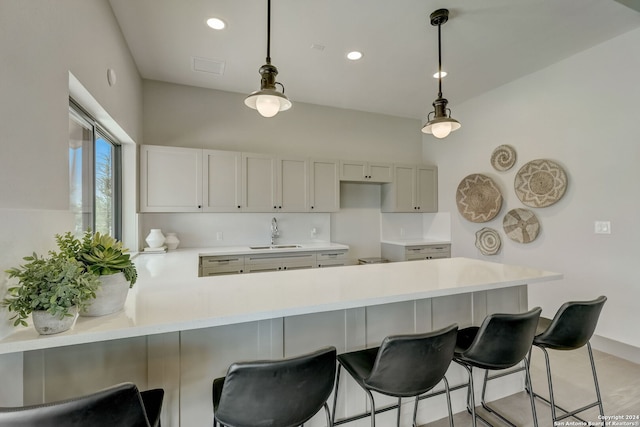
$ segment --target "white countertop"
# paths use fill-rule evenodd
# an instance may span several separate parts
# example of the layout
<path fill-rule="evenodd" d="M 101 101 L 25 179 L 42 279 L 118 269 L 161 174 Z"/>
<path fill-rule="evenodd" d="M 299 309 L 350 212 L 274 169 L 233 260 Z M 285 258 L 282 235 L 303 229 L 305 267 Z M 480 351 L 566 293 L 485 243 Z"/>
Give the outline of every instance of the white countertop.
<path fill-rule="evenodd" d="M 314 251 L 337 250 L 348 250 L 349 246 L 341 244 L 328 242 L 312 242 L 310 243 L 299 243 L 297 248 L 279 248 L 275 247 L 264 249 L 253 249 L 249 246 L 226 246 L 206 248 L 202 248 L 198 249 L 200 256 L 218 256 L 235 255 L 258 254 L 267 254 L 289 252 L 305 252 Z M 291 244 L 283 243 L 277 243 L 276 246 L 288 246 Z M 254 245 L 257 247 L 270 246 L 268 243 L 263 245 Z"/>
<path fill-rule="evenodd" d="M 431 239 L 409 239 L 405 240 L 382 240 L 381 243 L 388 244 L 403 246 L 409 246 L 430 245 L 434 245 L 451 244 L 451 242 L 447 240 Z"/>
<path fill-rule="evenodd" d="M 39 336 L 33 327 L 18 327 L 8 336 L 0 340 L 0 354 L 178 331 L 211 327 L 274 318 L 398 302 L 536 283 L 563 278 L 561 274 L 528 267 L 508 265 L 464 258 L 363 265 L 208 277 L 198 277 L 198 256 L 211 253 L 208 249 L 179 249 L 165 254 L 141 254 L 135 259 L 139 274 L 138 283 L 130 290 L 124 311 L 103 317 L 80 317 L 71 330 L 57 335 Z"/>

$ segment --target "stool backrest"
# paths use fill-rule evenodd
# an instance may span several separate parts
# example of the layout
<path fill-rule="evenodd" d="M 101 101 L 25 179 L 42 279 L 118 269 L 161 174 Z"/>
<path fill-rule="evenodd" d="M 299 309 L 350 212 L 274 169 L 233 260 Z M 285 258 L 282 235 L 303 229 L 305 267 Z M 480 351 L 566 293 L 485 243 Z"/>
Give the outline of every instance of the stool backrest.
<path fill-rule="evenodd" d="M 557 312 L 547 329 L 535 338 L 535 344 L 556 349 L 565 350 L 577 349 L 587 344 L 594 332 L 602 309 L 607 299 L 605 296 L 601 296 L 591 301 L 573 301 L 564 303 Z"/>
<path fill-rule="evenodd" d="M 474 361 L 474 364 L 482 368 L 491 369 L 505 369 L 514 366 L 522 360 L 530 350 L 535 334 L 541 310 L 539 306 L 527 312 L 516 314 L 504 314 L 500 313 L 488 315 L 484 320 L 470 346 L 460 354 L 463 359 L 467 358 Z"/>
<path fill-rule="evenodd" d="M 454 352 L 458 327 L 454 324 L 440 330 L 422 334 L 395 335 L 386 337 L 379 348 L 373 368 L 370 374 L 364 381 L 368 388 L 387 394 L 403 397 L 421 394 L 431 389 L 442 380 L 452 360 Z"/>
<path fill-rule="evenodd" d="M 0 408 L 0 426 L 5 427 L 102 427 L 149 427 L 149 422 L 147 418 L 143 402 L 137 387 L 131 383 L 122 383 L 89 395 L 62 401 L 45 404 L 11 408 Z"/>
<path fill-rule="evenodd" d="M 307 421 L 322 408 L 332 391 L 335 380 L 336 364 L 336 349 L 332 346 L 302 356 L 280 360 L 241 362 L 232 364 L 226 374 L 218 406 L 215 412 L 215 417 L 221 424 L 231 427 L 251 427 L 255 426 L 286 427 L 299 426 Z"/>

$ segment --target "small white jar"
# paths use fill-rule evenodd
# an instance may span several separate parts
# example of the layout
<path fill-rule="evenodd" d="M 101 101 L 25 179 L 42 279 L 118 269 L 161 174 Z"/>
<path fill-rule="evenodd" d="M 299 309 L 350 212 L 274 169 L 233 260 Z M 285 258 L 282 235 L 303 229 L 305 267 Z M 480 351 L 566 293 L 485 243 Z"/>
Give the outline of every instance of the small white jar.
<path fill-rule="evenodd" d="M 167 245 L 167 249 L 172 250 L 178 249 L 177 248 L 180 243 L 180 241 L 178 238 L 176 233 L 167 233 L 166 235 L 165 244 Z"/>
<path fill-rule="evenodd" d="M 146 243 L 148 244 L 149 248 L 161 248 L 165 242 L 165 236 L 162 234 L 161 229 L 151 229 L 150 232 L 145 239 Z"/>

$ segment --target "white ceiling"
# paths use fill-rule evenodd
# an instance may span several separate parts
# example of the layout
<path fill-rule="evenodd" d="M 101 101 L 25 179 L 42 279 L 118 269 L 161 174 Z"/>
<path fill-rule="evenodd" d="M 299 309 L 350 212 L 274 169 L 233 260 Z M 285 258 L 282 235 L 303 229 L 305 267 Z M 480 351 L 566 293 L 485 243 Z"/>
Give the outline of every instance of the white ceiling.
<path fill-rule="evenodd" d="M 455 105 L 525 75 L 628 31 L 640 27 L 640 13 L 613 0 L 272 0 L 271 58 L 279 71 L 278 80 L 285 85 L 287 96 L 294 102 L 303 102 L 413 118 L 424 118 L 437 94 L 437 80 L 430 77 L 437 69 L 437 28 L 430 25 L 429 14 L 443 6 L 450 10 L 450 20 L 442 28 L 442 44 L 443 68 L 450 73 L 443 81 L 443 92 L 455 114 Z M 260 78 L 258 70 L 266 58 L 266 0 L 109 0 L 142 78 L 248 94 L 259 88 Z M 219 75 L 193 70 L 193 57 L 224 61 L 224 73 Z M 205 25 L 205 20 L 213 16 L 221 17 L 228 25 L 224 31 L 215 31 Z M 349 50 L 364 51 L 364 58 L 356 62 L 349 61 L 344 57 Z M 325 46 L 323 50 L 315 49 L 313 45 Z"/>

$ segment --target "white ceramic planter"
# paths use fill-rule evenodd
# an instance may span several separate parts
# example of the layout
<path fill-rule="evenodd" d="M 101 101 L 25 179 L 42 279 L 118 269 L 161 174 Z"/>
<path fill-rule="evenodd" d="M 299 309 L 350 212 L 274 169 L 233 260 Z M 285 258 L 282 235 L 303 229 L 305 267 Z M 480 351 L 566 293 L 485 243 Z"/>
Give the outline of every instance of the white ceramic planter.
<path fill-rule="evenodd" d="M 126 279 L 123 272 L 110 275 L 104 275 L 99 277 L 101 284 L 96 293 L 96 298 L 90 302 L 80 313 L 81 316 L 101 316 L 111 314 L 119 311 L 123 308 L 127 297 L 130 284 Z"/>
<path fill-rule="evenodd" d="M 42 335 L 48 335 L 63 332 L 69 330 L 73 325 L 76 319 L 77 310 L 74 307 L 69 311 L 74 315 L 70 316 L 64 316 L 62 319 L 53 315 L 46 311 L 40 310 L 33 311 L 32 314 L 33 324 L 37 332 Z"/>

